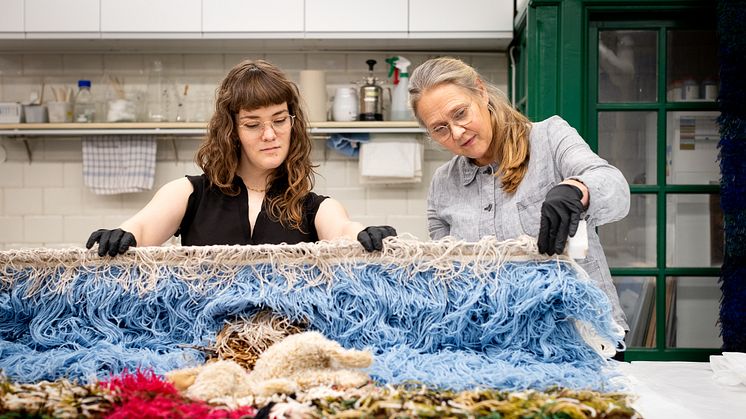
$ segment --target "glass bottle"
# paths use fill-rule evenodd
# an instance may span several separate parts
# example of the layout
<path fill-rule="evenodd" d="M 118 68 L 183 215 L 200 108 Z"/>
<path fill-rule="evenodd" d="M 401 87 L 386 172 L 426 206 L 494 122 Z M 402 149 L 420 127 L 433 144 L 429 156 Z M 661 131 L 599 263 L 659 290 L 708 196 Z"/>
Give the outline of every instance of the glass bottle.
<path fill-rule="evenodd" d="M 73 121 L 79 123 L 90 123 L 94 122 L 96 109 L 96 105 L 93 99 L 91 91 L 91 80 L 79 80 L 78 85 L 79 89 L 75 97 L 73 114 L 74 116 Z"/>
<path fill-rule="evenodd" d="M 162 61 L 156 60 L 152 62 L 148 78 L 146 103 L 147 117 L 150 122 L 164 122 L 169 120 L 170 97 L 168 87 L 164 78 Z"/>

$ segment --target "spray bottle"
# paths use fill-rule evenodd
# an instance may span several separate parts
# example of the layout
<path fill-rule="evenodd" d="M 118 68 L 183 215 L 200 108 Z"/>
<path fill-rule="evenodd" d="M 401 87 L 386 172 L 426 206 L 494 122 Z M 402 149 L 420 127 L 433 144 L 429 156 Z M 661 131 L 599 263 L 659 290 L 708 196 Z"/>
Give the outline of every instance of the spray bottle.
<path fill-rule="evenodd" d="M 391 105 L 391 120 L 414 120 L 413 116 L 408 106 L 408 91 L 409 79 L 408 68 L 412 63 L 405 58 L 400 56 L 393 56 L 385 60 L 390 65 L 388 77 L 391 78 L 393 75 L 393 89 Z"/>

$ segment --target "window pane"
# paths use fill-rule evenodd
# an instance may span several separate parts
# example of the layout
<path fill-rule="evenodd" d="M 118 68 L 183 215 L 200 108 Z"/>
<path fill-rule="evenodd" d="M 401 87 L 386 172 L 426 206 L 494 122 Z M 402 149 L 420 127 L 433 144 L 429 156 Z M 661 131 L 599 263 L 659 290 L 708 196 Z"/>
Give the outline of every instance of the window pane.
<path fill-rule="evenodd" d="M 598 101 L 602 103 L 613 102 L 653 102 L 657 100 L 657 33 L 653 31 L 607 30 L 599 32 L 599 38 Z"/>
<path fill-rule="evenodd" d="M 599 155 L 621 170 L 627 180 L 631 184 L 656 184 L 656 156 L 657 120 L 655 112 L 600 112 L 598 119 L 598 141 Z"/>
<path fill-rule="evenodd" d="M 611 267 L 651 267 L 656 265 L 656 196 L 651 194 L 632 194 L 631 199 L 630 210 L 628 216 L 617 222 L 600 226 L 598 231 L 607 260 Z"/>
<path fill-rule="evenodd" d="M 625 337 L 626 347 L 655 347 L 655 295 L 656 285 L 654 277 L 613 277 L 614 282 L 619 298 L 621 306 L 627 318 L 630 330 Z"/>
<path fill-rule="evenodd" d="M 704 348 L 717 348 L 722 346 L 722 341 L 717 323 L 719 318 L 719 301 L 721 294 L 716 277 L 671 277 L 667 279 L 666 302 L 666 315 L 667 347 Z"/>
<path fill-rule="evenodd" d="M 720 175 L 717 161 L 719 136 L 718 126 L 716 120 L 719 115 L 719 112 L 703 112 L 668 112 L 667 117 L 667 174 L 666 183 L 671 184 L 719 184 Z"/>
<path fill-rule="evenodd" d="M 705 267 L 718 266 L 722 265 L 724 243 L 723 226 L 723 217 L 718 194 L 669 194 L 667 198 L 667 227 L 666 236 L 667 258 L 667 266 L 682 267 Z"/>
<path fill-rule="evenodd" d="M 718 46 L 715 31 L 671 30 L 667 32 L 667 101 L 715 101 L 718 93 Z"/>

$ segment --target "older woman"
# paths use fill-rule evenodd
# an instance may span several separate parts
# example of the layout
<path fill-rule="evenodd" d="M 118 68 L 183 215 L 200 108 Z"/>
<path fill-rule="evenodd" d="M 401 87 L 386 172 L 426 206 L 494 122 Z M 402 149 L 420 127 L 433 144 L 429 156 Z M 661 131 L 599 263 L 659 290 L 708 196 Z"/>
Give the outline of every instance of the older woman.
<path fill-rule="evenodd" d="M 146 206 L 117 229 L 94 231 L 86 244 L 87 249 L 99 242 L 98 254 L 114 256 L 136 245 L 147 246 L 160 245 L 172 235 L 181 235 L 182 245 L 250 244 L 298 243 L 345 237 L 359 240 L 367 251 L 381 250 L 383 238 L 397 233 L 391 226 L 376 226 L 363 228 L 361 224 L 351 221 L 345 209 L 337 200 L 312 193 L 313 171 L 310 159 L 311 142 L 307 130 L 307 122 L 297 87 L 276 67 L 267 61 L 243 61 L 233 68 L 222 82 L 217 93 L 216 109 L 208 125 L 208 134 L 194 158 L 205 174 L 177 179 L 163 186 Z"/>
<path fill-rule="evenodd" d="M 629 187 L 621 172 L 593 153 L 574 128 L 557 115 L 541 122 L 532 123 L 510 105 L 500 91 L 482 78 L 473 68 L 459 60 L 451 58 L 437 58 L 426 61 L 411 74 L 409 91 L 412 108 L 419 122 L 434 140 L 456 156 L 435 171 L 428 197 L 428 222 L 431 239 L 438 239 L 448 235 L 473 242 L 488 234 L 503 240 L 525 234 L 538 237 L 538 251 L 551 255 L 563 252 L 568 236 L 574 236 L 580 219 L 585 218 L 588 223 L 589 255 L 580 264 L 607 294 L 613 305 L 615 321 L 628 328 L 615 291 L 604 253 L 594 227 L 621 219 L 628 213 L 630 200 Z"/>

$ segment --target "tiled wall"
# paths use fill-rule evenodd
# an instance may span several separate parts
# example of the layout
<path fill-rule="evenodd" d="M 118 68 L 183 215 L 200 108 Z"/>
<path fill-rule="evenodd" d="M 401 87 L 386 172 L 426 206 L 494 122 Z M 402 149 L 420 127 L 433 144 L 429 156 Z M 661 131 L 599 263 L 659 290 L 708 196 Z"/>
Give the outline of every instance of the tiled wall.
<path fill-rule="evenodd" d="M 107 196 L 93 194 L 83 185 L 81 139 L 68 137 L 24 138 L 0 137 L 0 249 L 44 246 L 49 247 L 82 246 L 90 232 L 98 228 L 113 228 L 142 208 L 155 191 Z M 0 54 L 0 102 L 27 100 L 32 90 L 40 90 L 40 85 L 72 85 L 80 78 L 92 79 L 94 96 L 103 103 L 112 95 L 106 81 L 109 74 L 124 80 L 128 94 L 135 96 L 144 89 L 150 63 L 155 59 L 163 61 L 168 79 L 181 85 L 189 83 L 192 96 L 202 101 L 212 96 L 216 85 L 231 67 L 244 58 L 265 58 L 278 65 L 296 82 L 302 69 L 326 69 L 330 93 L 337 85 L 348 84 L 361 78 L 367 72 L 366 59 L 373 58 L 381 62 L 390 54 L 357 52 L 351 53 L 299 53 L 274 54 L 147 54 Z M 313 161 L 319 165 L 316 191 L 333 197 L 343 203 L 353 219 L 364 224 L 387 224 L 426 240 L 425 199 L 432 171 L 451 156 L 427 141 L 422 183 L 411 186 L 379 186 L 361 185 L 359 181 L 358 161 L 325 148 L 323 140 L 314 143 Z M 199 138 L 159 138 L 154 190 L 173 179 L 200 171 L 191 161 L 199 142 Z M 504 89 L 507 82 L 506 54 L 460 54 L 454 54 L 477 68 L 486 78 Z M 431 56 L 444 54 L 403 54 L 416 65 Z M 377 74 L 386 77 L 385 67 L 379 66 Z"/>

